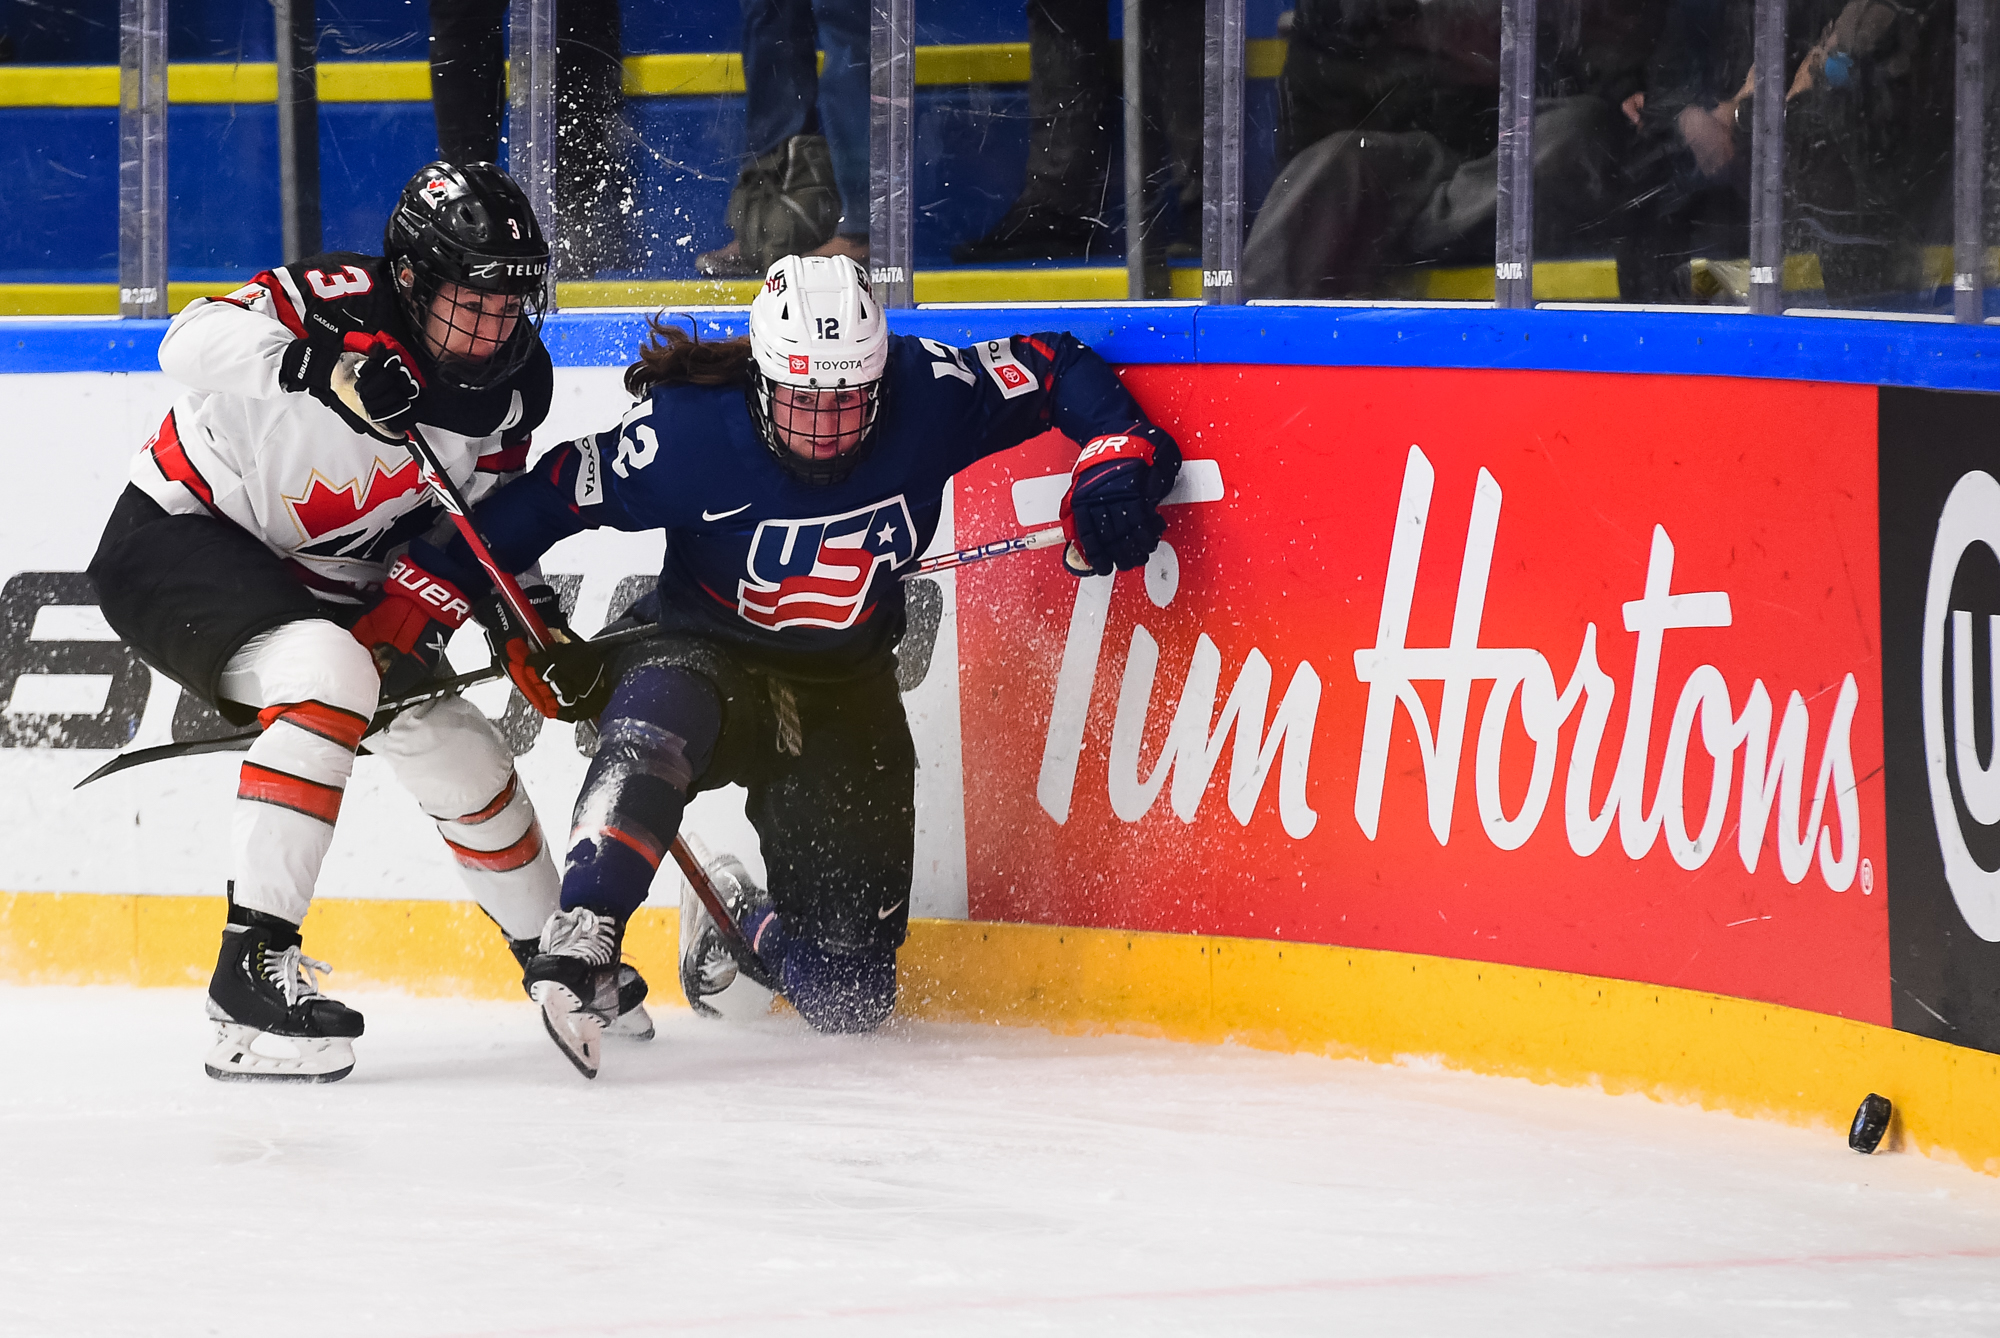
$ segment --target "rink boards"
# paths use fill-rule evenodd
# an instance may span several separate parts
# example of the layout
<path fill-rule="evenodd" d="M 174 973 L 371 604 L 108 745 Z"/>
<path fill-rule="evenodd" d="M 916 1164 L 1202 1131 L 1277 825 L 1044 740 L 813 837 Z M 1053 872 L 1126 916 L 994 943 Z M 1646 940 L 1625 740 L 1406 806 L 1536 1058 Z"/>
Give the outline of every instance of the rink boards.
<path fill-rule="evenodd" d="M 1897 1099 L 1911 1143 L 2000 1169 L 2000 877 L 2000 769 L 1992 718 L 2000 687 L 2000 433 L 1980 391 L 2000 388 L 1989 332 L 1831 321 L 1766 323 L 1725 316 L 1161 308 L 911 313 L 900 328 L 957 343 L 1011 329 L 1072 328 L 1104 349 L 1190 460 L 1161 551 L 1144 571 L 1076 583 L 1043 554 L 1004 558 L 939 581 L 905 649 L 904 685 L 920 752 L 917 925 L 904 958 L 907 1005 L 915 1011 L 1442 1061 L 1556 1081 L 1588 1081 L 1834 1124 L 1871 1088 Z M 81 324 L 4 340 L 5 460 L 16 487 L 0 552 L 0 947 L 0 977 L 184 982 L 205 978 L 225 869 L 232 758 L 191 758 L 68 789 L 119 746 L 164 741 L 201 723 L 101 628 L 80 574 L 130 458 L 172 400 L 170 384 L 146 366 L 144 327 Z M 346 975 L 435 992 L 505 992 L 510 963 L 420 816 L 379 767 L 359 764 L 308 936 Z M 981 542 L 1051 522 L 1072 448 L 1050 436 L 961 475 L 939 548 Z M 551 329 L 559 391 L 543 444 L 615 421 L 633 320 L 571 314 Z M 592 629 L 657 566 L 657 537 L 586 534 L 551 552 L 544 569 L 575 578 L 577 626 Z M 546 822 L 558 827 L 583 771 L 571 734 L 496 692 L 479 703 L 501 721 Z M 714 845 L 746 847 L 750 834 L 727 792 L 698 801 L 690 821 Z M 669 980 L 672 894 L 661 888 L 632 948 Z"/>

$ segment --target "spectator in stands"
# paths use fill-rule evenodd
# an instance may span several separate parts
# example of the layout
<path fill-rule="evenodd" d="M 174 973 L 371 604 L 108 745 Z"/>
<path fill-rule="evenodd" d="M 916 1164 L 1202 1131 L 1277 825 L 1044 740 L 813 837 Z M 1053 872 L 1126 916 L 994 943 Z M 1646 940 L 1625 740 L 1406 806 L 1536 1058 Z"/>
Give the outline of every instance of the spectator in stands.
<path fill-rule="evenodd" d="M 603 271 L 635 268 L 638 262 L 632 239 L 637 214 L 633 180 L 625 157 L 633 145 L 622 119 L 622 42 L 618 0 L 559 0 L 557 11 L 557 230 L 552 254 L 560 279 L 588 279 Z M 509 0 L 430 0 L 430 68 L 440 158 L 455 163 L 499 161 L 505 79 L 505 30 Z"/>
<path fill-rule="evenodd" d="M 1931 298 L 1938 287 L 1923 258 L 1925 244 L 1949 244 L 1952 134 L 1954 117 L 1953 6 L 1940 0 L 1816 0 L 1804 6 L 1810 22 L 1799 25 L 1799 37 L 1812 43 L 1794 65 L 1786 116 L 1787 193 L 1785 205 L 1787 249 L 1817 254 L 1828 303 L 1848 307 Z"/>
<path fill-rule="evenodd" d="M 731 278 L 762 277 L 770 264 L 785 254 L 844 255 L 866 265 L 870 219 L 869 146 L 870 7 L 866 0 L 744 0 L 743 58 L 746 93 L 746 159 L 728 207 L 727 221 L 734 234 L 729 244 L 697 257 L 697 269 L 706 276 Z M 826 60 L 824 73 L 818 72 L 816 55 L 823 44 Z"/>
<path fill-rule="evenodd" d="M 1628 301 L 1690 301 L 1705 295 L 1692 289 L 1688 262 L 1698 254 L 1737 260 L 1747 255 L 1754 0 L 1672 0 L 1659 42 L 1648 66 L 1647 89 L 1626 99 L 1620 109 L 1640 135 L 1628 176 L 1632 182 L 1632 225 L 1620 240 L 1620 295 Z M 1728 293 L 1739 300 L 1747 294 L 1748 266 L 1743 260 L 1740 277 L 1729 274 Z"/>
<path fill-rule="evenodd" d="M 1794 0 L 1787 15 L 1786 178 L 1784 209 L 1787 251 L 1817 256 L 1827 299 L 1833 306 L 1863 306 L 1925 289 L 1921 245 L 1946 239 L 1952 102 L 1950 14 L 1940 3 L 1901 7 L 1884 0 Z M 1675 0 L 1650 67 L 1648 92 L 1627 107 L 1646 144 L 1633 169 L 1637 218 L 1620 259 L 1621 293 L 1632 301 L 1684 300 L 1709 294 L 1693 288 L 1688 261 L 1702 253 L 1722 261 L 1709 267 L 1723 295 L 1741 300 L 1748 292 L 1749 161 L 1754 104 L 1754 0 Z"/>
<path fill-rule="evenodd" d="M 1023 188 L 1001 219 L 981 237 L 954 246 L 952 259 L 962 264 L 1085 258 L 1107 251 L 1110 232 L 1105 220 L 1111 143 L 1122 131 L 1121 68 L 1109 35 L 1108 5 L 1100 0 L 1029 0 L 1027 7 L 1030 56 L 1030 145 Z M 1170 187 L 1182 242 L 1168 249 L 1197 254 L 1201 198 L 1203 9 L 1200 0 L 1146 0 L 1142 22 L 1143 87 L 1149 133 L 1164 131 L 1168 158 L 1164 168 L 1149 174 L 1152 193 Z M 1156 220 L 1168 207 L 1163 199 L 1152 213 Z"/>
<path fill-rule="evenodd" d="M 1281 150 L 1289 156 L 1252 229 L 1243 256 L 1243 285 L 1250 297 L 1336 297 L 1381 295 L 1398 268 L 1418 264 L 1491 264 L 1493 255 L 1497 182 L 1499 0 L 1299 0 L 1280 82 Z M 1641 89 L 1661 19 L 1662 0 L 1549 0 L 1539 14 L 1535 127 L 1536 253 L 1613 252 L 1626 215 L 1625 161 L 1634 145 L 1635 129 L 1619 107 Z"/>

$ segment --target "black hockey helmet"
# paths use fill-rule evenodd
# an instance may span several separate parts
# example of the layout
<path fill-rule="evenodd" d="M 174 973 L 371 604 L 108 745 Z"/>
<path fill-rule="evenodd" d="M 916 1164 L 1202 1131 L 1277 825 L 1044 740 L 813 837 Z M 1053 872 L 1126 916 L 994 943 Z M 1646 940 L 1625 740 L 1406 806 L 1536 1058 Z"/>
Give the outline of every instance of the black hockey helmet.
<path fill-rule="evenodd" d="M 435 161 L 418 171 L 405 185 L 385 229 L 384 250 L 412 328 L 444 379 L 468 390 L 496 384 L 525 364 L 539 344 L 539 329 L 547 306 L 550 250 L 525 194 L 497 165 L 481 162 L 459 165 Z M 479 353 L 478 344 L 494 344 L 496 312 L 515 320 L 492 351 Z M 439 309 L 436 300 L 447 283 L 471 292 Z M 412 281 L 404 284 L 402 270 L 409 269 Z M 487 324 L 478 328 L 483 307 Z"/>

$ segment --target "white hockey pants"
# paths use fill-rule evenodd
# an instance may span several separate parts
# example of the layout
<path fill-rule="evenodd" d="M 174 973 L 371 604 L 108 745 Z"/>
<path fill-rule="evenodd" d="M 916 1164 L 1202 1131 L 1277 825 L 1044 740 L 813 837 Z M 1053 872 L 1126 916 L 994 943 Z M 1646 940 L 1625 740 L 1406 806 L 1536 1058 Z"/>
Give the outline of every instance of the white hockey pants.
<path fill-rule="evenodd" d="M 362 735 L 376 707 L 380 682 L 370 654 L 344 629 L 331 621 L 307 619 L 282 625 L 253 639 L 230 659 L 219 684 L 225 698 L 259 708 L 264 729 L 244 761 L 231 825 L 236 903 L 300 924 L 308 910 Z M 367 740 L 370 752 L 388 760 L 398 779 L 436 823 L 469 891 L 510 939 L 536 935 L 559 905 L 559 879 L 507 744 L 477 708 L 459 697 L 446 697 L 403 713 L 389 728 Z"/>

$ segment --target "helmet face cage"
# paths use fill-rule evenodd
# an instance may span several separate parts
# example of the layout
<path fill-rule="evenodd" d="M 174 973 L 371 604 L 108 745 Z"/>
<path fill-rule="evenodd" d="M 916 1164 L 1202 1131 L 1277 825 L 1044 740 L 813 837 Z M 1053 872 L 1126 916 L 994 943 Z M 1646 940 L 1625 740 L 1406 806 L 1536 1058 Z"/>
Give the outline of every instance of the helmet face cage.
<path fill-rule="evenodd" d="M 406 286 L 401 272 L 396 276 L 408 320 L 442 379 L 460 389 L 475 390 L 495 385 L 522 368 L 535 353 L 545 312 L 545 293 L 541 284 L 526 292 L 507 293 L 507 309 L 517 315 L 506 341 L 485 358 L 447 351 L 453 343 L 473 349 L 478 339 L 492 340 L 497 326 L 490 313 L 482 319 L 482 299 L 489 308 L 494 291 L 456 283 L 409 257 L 397 257 L 395 263 L 411 277 Z"/>
<path fill-rule="evenodd" d="M 801 387 L 782 384 L 763 373 L 753 361 L 747 399 L 751 418 L 765 446 L 792 476 L 815 487 L 839 483 L 850 477 L 872 447 L 887 383 L 881 379 L 853 388 L 842 382 L 830 387 Z M 855 432 L 853 420 L 858 407 L 860 412 L 859 439 L 845 451 L 836 450 L 840 439 Z M 802 406 L 789 397 L 781 409 L 775 401 L 779 394 L 795 397 L 802 389 L 813 398 L 811 407 Z M 840 405 L 841 391 L 859 391 L 862 404 Z M 781 431 L 775 419 L 782 413 L 788 423 Z"/>

